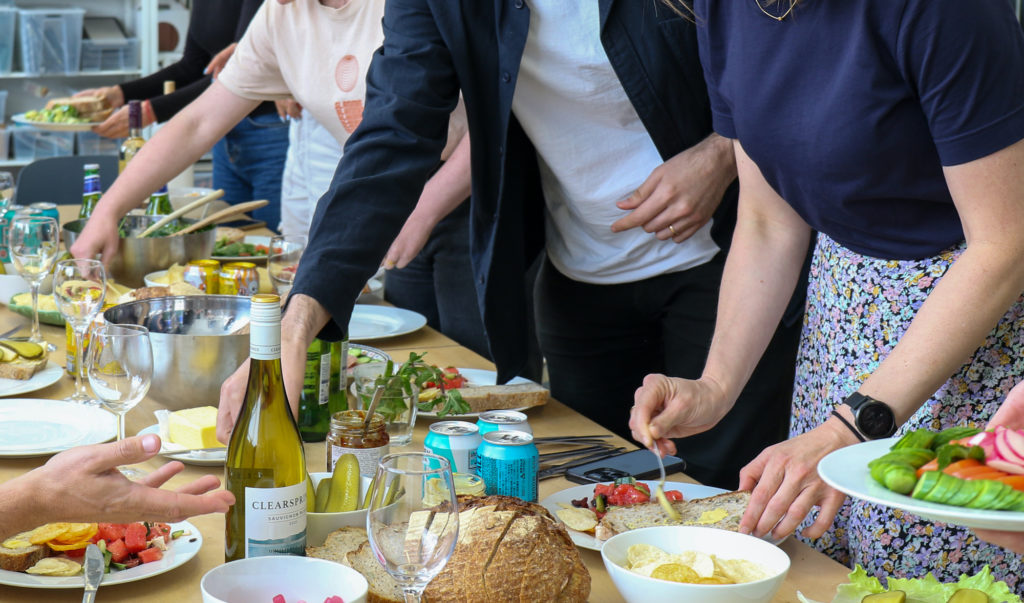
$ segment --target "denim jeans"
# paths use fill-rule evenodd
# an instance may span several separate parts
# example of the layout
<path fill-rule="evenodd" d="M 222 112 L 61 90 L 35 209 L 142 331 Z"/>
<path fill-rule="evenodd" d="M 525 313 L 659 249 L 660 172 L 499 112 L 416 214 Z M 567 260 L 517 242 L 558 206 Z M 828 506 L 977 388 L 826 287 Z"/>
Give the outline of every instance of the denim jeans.
<path fill-rule="evenodd" d="M 276 113 L 245 118 L 217 142 L 213 150 L 213 186 L 225 190 L 223 200 L 233 204 L 260 199 L 267 199 L 270 204 L 250 213 L 255 219 L 264 221 L 270 229 L 277 230 L 280 220 L 280 200 L 282 176 L 288 144 L 288 126 Z"/>

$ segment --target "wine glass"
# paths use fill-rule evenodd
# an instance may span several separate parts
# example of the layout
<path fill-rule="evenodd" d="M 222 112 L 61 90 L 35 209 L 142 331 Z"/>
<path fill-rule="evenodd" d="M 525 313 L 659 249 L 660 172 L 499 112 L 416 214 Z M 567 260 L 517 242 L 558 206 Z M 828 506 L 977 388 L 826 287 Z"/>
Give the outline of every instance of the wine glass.
<path fill-rule="evenodd" d="M 38 305 L 39 290 L 42 282 L 49 273 L 59 253 L 60 238 L 58 224 L 53 218 L 37 216 L 15 216 L 9 226 L 8 239 L 9 251 L 12 262 L 17 271 L 30 285 L 33 312 L 31 334 L 29 340 L 43 346 L 51 352 L 57 348 L 42 339 L 39 328 Z"/>
<path fill-rule="evenodd" d="M 0 210 L 6 210 L 7 206 L 12 202 L 14 193 L 15 182 L 12 173 L 5 171 L 0 171 Z"/>
<path fill-rule="evenodd" d="M 94 393 L 104 408 L 118 416 L 118 440 L 123 439 L 125 430 L 125 414 L 141 401 L 149 391 L 153 370 L 153 358 L 148 329 L 139 325 L 125 325 L 105 324 L 97 327 L 91 334 L 87 363 L 88 379 Z M 132 480 L 145 474 L 129 467 L 120 467 L 120 471 Z"/>
<path fill-rule="evenodd" d="M 306 247 L 308 239 L 305 235 L 283 235 L 273 237 L 270 242 L 270 251 L 268 255 L 268 272 L 271 280 L 279 296 L 284 300 L 290 291 L 298 266 L 299 261 Z"/>
<path fill-rule="evenodd" d="M 92 405 L 100 403 L 87 394 L 83 378 L 84 369 L 83 360 L 85 353 L 83 343 L 87 330 L 103 305 L 106 288 L 106 274 L 102 262 L 93 259 L 59 260 L 54 271 L 54 297 L 58 309 L 72 330 L 74 340 L 75 392 L 64 400 Z"/>
<path fill-rule="evenodd" d="M 459 518 L 451 469 L 448 460 L 440 456 L 423 452 L 407 452 L 388 455 L 382 458 L 378 466 L 367 517 L 367 533 L 373 552 L 389 574 L 398 582 L 404 593 L 406 603 L 417 603 L 430 580 L 443 569 L 453 553 L 457 540 Z"/>

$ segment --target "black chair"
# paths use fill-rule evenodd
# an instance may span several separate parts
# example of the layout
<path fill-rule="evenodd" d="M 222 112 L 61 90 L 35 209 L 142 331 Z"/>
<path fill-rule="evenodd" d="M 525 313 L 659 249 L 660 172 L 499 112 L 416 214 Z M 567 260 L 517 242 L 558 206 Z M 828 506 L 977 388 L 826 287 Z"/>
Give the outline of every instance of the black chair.
<path fill-rule="evenodd" d="M 91 163 L 99 164 L 101 187 L 104 192 L 109 188 L 118 174 L 118 157 L 111 155 L 88 155 L 45 158 L 36 160 L 21 169 L 18 176 L 14 200 L 16 204 L 27 206 L 32 203 L 41 202 L 50 202 L 58 204 L 80 204 L 82 200 L 84 165 Z"/>

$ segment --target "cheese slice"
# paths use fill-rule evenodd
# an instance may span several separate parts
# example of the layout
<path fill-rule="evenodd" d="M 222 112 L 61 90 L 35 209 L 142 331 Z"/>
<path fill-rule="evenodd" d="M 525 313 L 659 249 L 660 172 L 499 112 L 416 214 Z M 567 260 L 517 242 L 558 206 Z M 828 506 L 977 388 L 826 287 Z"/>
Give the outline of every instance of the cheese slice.
<path fill-rule="evenodd" d="M 169 417 L 168 434 L 172 443 L 188 448 L 208 448 L 224 446 L 216 439 L 217 408 L 210 406 L 199 407 L 172 412 Z"/>

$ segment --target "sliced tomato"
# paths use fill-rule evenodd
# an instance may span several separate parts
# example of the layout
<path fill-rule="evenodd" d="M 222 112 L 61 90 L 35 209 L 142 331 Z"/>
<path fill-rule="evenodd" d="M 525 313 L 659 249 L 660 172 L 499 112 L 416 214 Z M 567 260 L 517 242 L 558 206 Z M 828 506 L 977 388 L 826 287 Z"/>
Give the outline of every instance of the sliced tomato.
<path fill-rule="evenodd" d="M 605 495 L 603 496 L 608 497 L 613 494 L 615 487 L 613 484 L 596 484 L 594 488 L 594 495 Z"/>
<path fill-rule="evenodd" d="M 979 460 L 967 458 L 969 459 L 963 459 L 949 464 L 943 471 L 944 472 L 951 475 L 957 476 L 957 472 L 966 469 L 975 467 L 984 466 Z"/>
<path fill-rule="evenodd" d="M 919 479 L 926 471 L 938 471 L 938 462 L 937 458 L 933 459 L 924 465 L 917 469 L 916 475 Z"/>
<path fill-rule="evenodd" d="M 99 538 L 109 542 L 124 538 L 125 529 L 127 524 L 107 523 L 98 523 L 98 534 Z"/>
<path fill-rule="evenodd" d="M 126 569 L 128 569 L 139 566 L 141 563 L 137 556 L 129 556 L 122 562 Z"/>
<path fill-rule="evenodd" d="M 650 496 L 637 489 L 635 486 L 628 484 L 622 484 L 615 487 L 614 492 L 608 499 L 609 503 L 616 505 L 629 505 L 647 502 L 650 500 Z"/>
<path fill-rule="evenodd" d="M 156 547 L 152 547 L 138 552 L 137 555 L 142 564 L 148 563 L 162 559 L 163 555 L 163 551 Z"/>
<path fill-rule="evenodd" d="M 146 545 L 147 527 L 141 523 L 132 523 L 127 526 L 124 540 L 127 550 L 131 553 L 136 553 L 145 549 Z"/>
<path fill-rule="evenodd" d="M 111 562 L 122 563 L 129 556 L 129 552 L 123 540 L 121 538 L 113 541 L 108 541 L 106 546 L 108 551 L 111 553 Z"/>
<path fill-rule="evenodd" d="M 650 487 L 646 484 L 642 482 L 636 482 L 635 487 L 649 498 L 651 496 L 651 492 Z"/>
<path fill-rule="evenodd" d="M 151 541 L 158 536 L 163 536 L 165 543 L 170 543 L 171 539 L 171 529 L 169 524 L 160 522 L 150 523 L 147 536 L 147 541 Z"/>
<path fill-rule="evenodd" d="M 999 478 L 998 481 L 1006 484 L 1019 491 L 1024 491 L 1024 475 L 1008 475 L 1007 477 Z"/>
<path fill-rule="evenodd" d="M 61 552 L 65 555 L 71 558 L 78 558 L 83 557 L 87 547 L 83 547 L 83 548 L 67 550 Z"/>
<path fill-rule="evenodd" d="M 453 367 L 447 367 L 443 369 L 442 381 L 445 389 L 455 389 L 463 387 L 467 383 L 467 379 L 459 373 L 457 368 Z"/>
<path fill-rule="evenodd" d="M 673 490 L 665 491 L 665 495 L 668 500 L 673 501 L 683 501 L 684 499 L 682 493 L 679 491 Z"/>

